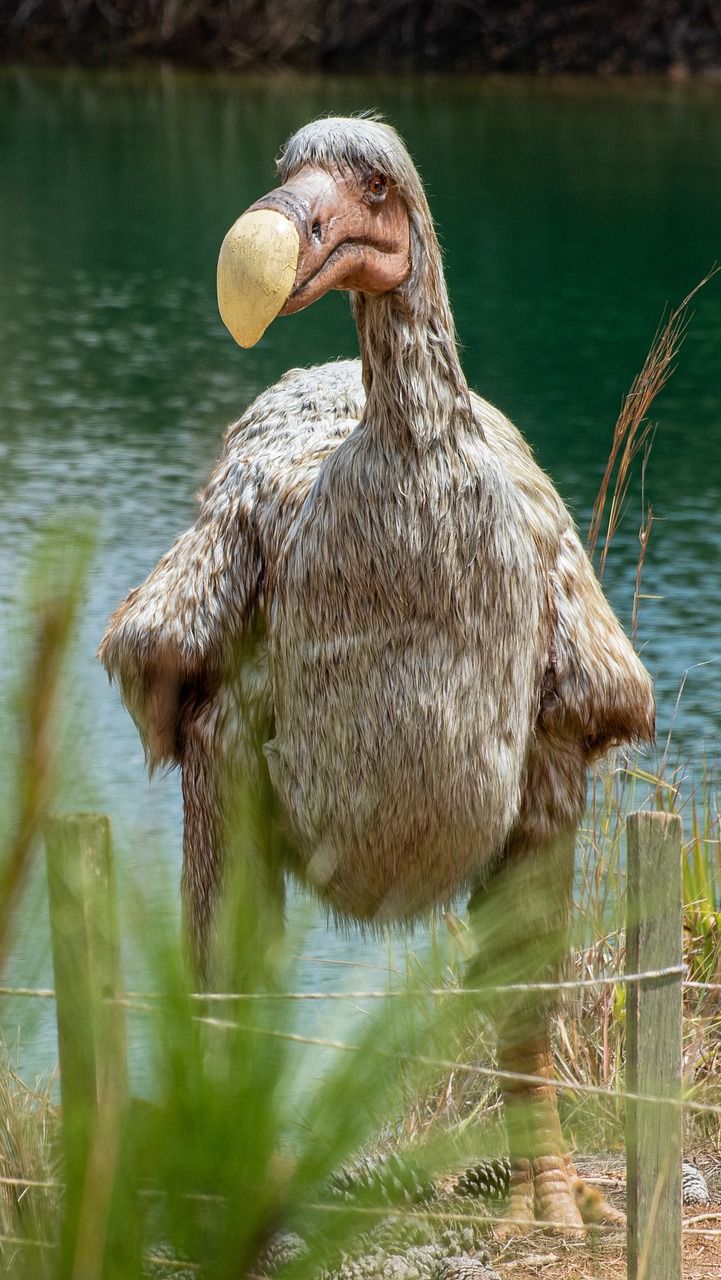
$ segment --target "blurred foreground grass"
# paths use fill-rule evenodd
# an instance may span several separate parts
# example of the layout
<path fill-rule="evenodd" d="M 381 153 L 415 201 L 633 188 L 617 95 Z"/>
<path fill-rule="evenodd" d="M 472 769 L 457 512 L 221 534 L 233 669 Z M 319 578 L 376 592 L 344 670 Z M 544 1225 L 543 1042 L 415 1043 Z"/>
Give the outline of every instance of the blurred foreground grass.
<path fill-rule="evenodd" d="M 129 1001 L 143 1021 L 143 1048 L 148 1078 L 147 1097 L 134 1100 L 107 1075 L 82 1101 L 86 1114 L 77 1115 L 77 1080 L 73 1115 L 59 1105 L 52 1081 L 23 1084 L 7 1051 L 0 1067 L 0 1253 L 6 1273 L 19 1277 L 138 1277 L 148 1274 L 201 1273 L 211 1277 L 251 1276 L 262 1271 L 279 1233 L 302 1233 L 305 1250 L 281 1263 L 284 1277 L 310 1277 L 331 1269 L 405 1191 L 369 1186 L 350 1205 L 333 1194 L 328 1177 L 359 1151 L 381 1140 L 390 1119 L 404 1115 L 410 1098 L 430 1093 L 460 1021 L 481 1014 L 434 1001 L 428 988 L 444 981 L 453 964 L 454 940 L 409 966 L 408 980 L 344 1028 L 344 1038 L 312 1039 L 297 1026 L 299 1003 L 290 998 L 299 937 L 282 938 L 276 913 L 263 900 L 263 884 L 250 858 L 235 867 L 218 930 L 213 968 L 227 993 L 242 993 L 242 1001 L 199 998 L 173 923 L 146 911 L 138 888 L 132 945 L 142 949 L 149 993 Z M 19 909 L 68 761 L 59 759 L 68 657 L 88 570 L 91 542 L 55 527 L 41 550 L 21 629 L 22 669 L 14 696 L 16 784 L 3 789 L 0 956 L 7 958 Z M 418 1183 L 463 1159 L 463 1137 L 439 1129 L 409 1155 Z M 91 998 L 78 971 L 77 1016 L 72 1026 L 74 1065 L 80 1076 L 96 1048 L 82 1002 Z M 254 842 L 254 827 L 266 820 L 250 799 L 238 816 L 244 840 Z M 492 1149 L 499 1150 L 499 1135 L 488 1129 Z"/>
<path fill-rule="evenodd" d="M 217 941 L 216 972 L 223 975 L 223 991 L 241 997 L 219 1002 L 198 998 L 173 923 L 143 911 L 140 890 L 133 946 L 142 949 L 151 998 L 131 1000 L 142 1023 L 149 1084 L 144 1101 L 113 1091 L 88 1101 L 84 1124 L 64 1128 L 52 1081 L 24 1084 L 7 1053 L 0 1065 L 0 1256 L 6 1275 L 25 1277 L 133 1280 L 146 1275 L 195 1275 L 233 1278 L 265 1274 L 275 1247 L 275 1275 L 300 1280 L 330 1273 L 393 1209 L 407 1206 L 403 1187 L 371 1184 L 350 1202 L 333 1195 L 328 1178 L 360 1152 L 400 1150 L 416 1186 L 503 1149 L 501 1097 L 492 1073 L 494 1048 L 491 1021 L 495 986 L 543 974 L 553 957 L 505 943 L 516 890 L 512 877 L 477 926 L 487 942 L 482 978 L 461 998 L 464 968 L 476 945 L 463 917 L 438 921 L 430 945 L 408 956 L 406 973 L 383 998 L 375 998 L 339 1033 L 330 1001 L 324 1037 L 304 1035 L 300 1001 L 294 998 L 293 964 L 302 940 L 283 936 L 248 860 L 235 868 Z M 668 766 L 669 749 L 658 777 L 625 760 L 594 780 L 578 852 L 572 970 L 581 979 L 622 975 L 625 961 L 624 817 L 641 802 L 682 811 L 686 830 L 685 913 L 689 977 L 702 982 L 721 982 L 721 853 L 717 778 L 711 769 L 695 786 Z M 0 875 L 0 957 L 6 961 L 23 892 L 58 792 L 58 745 L 62 740 L 64 672 L 88 570 L 91 541 L 55 528 L 40 551 L 24 622 L 24 670 L 14 695 L 17 736 L 13 741 L 15 782 L 4 790 Z M 554 1014 L 558 1077 L 572 1085 L 601 1085 L 604 1096 L 566 1090 L 559 1095 L 568 1135 L 576 1149 L 606 1151 L 622 1142 L 625 986 L 579 987 Z M 698 1100 L 721 1103 L 721 1016 L 715 991 L 689 991 L 685 1032 L 688 1093 Z M 720 1145 L 717 1115 L 688 1120 L 688 1143 Z M 249 799 L 240 817 L 245 840 L 265 817 Z M 279 1233 L 303 1236 L 303 1252 L 277 1251 Z"/>

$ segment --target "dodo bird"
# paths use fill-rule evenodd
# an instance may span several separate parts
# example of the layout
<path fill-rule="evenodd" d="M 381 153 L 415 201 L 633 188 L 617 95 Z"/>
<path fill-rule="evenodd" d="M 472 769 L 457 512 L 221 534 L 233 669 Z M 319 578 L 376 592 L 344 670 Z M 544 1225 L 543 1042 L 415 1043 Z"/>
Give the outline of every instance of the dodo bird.
<path fill-rule="evenodd" d="M 603 595 L 566 507 L 513 424 L 469 388 L 461 368 L 439 247 L 421 180 L 399 135 L 383 121 L 365 117 L 318 119 L 289 140 L 278 162 L 281 185 L 257 201 L 227 232 L 217 267 L 221 316 L 240 346 L 252 346 L 276 316 L 297 313 L 334 288 L 350 292 L 362 359 L 291 371 L 256 400 L 230 431 L 194 522 L 112 617 L 99 654 L 139 727 L 150 765 L 179 763 L 184 797 L 184 912 L 202 970 L 223 884 L 227 779 L 269 787 L 284 817 L 283 868 L 308 883 L 337 916 L 372 923 L 413 920 L 512 861 L 547 867 L 558 921 L 570 906 L 575 831 L 585 804 L 587 767 L 615 745 L 653 738 L 654 706 L 651 682 Z M 508 1130 L 513 1165 L 510 1217 L 576 1227 L 615 1212 L 584 1188 L 564 1147 L 553 1085 L 548 1009 L 528 1007 L 523 1018 L 498 1016 L 499 1057 L 509 1114 L 522 1100 L 525 1119 Z M 517 894 L 515 936 L 522 936 L 526 896 Z"/>

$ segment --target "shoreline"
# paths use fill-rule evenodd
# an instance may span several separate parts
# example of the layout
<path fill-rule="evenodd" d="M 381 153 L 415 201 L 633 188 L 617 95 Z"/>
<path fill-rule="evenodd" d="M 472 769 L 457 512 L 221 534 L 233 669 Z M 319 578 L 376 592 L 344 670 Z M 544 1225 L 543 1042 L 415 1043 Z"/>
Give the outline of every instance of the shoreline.
<path fill-rule="evenodd" d="M 470 7 L 464 0 L 401 0 L 383 5 L 361 0 L 204 0 L 189 5 L 153 0 L 107 6 L 67 0 L 60 7 L 49 0 L 0 0 L 0 62 L 111 67 L 164 63 L 196 70 L 243 72 L 295 71 L 344 75 L 383 73 L 389 75 L 446 74 L 456 76 L 592 76 L 604 79 L 649 77 L 675 81 L 694 79 L 721 81 L 721 22 L 711 4 L 696 7 L 693 15 L 666 1 L 619 7 L 610 0 L 535 0 L 511 7 L 503 0 L 486 0 Z"/>
<path fill-rule="evenodd" d="M 441 90 L 456 98 L 484 94 L 524 92 L 541 96 L 615 96 L 639 102 L 652 95 L 665 96 L 670 93 L 703 93 L 714 97 L 721 89 L 721 69 L 679 76 L 671 73 L 645 72 L 616 74 L 557 71 L 530 72 L 526 71 L 454 72 L 452 68 L 408 72 L 400 76 L 389 68 L 321 69 L 290 65 L 234 67 L 227 64 L 211 65 L 163 56 L 152 57 L 139 55 L 111 60 L 10 55 L 0 46 L 0 75 L 24 74 L 53 77 L 93 76 L 110 84 L 134 77 L 140 82 L 166 78 L 179 83 L 201 82 L 218 88 L 239 87 L 274 89 L 310 88 L 333 85 L 401 86 L 410 97 Z"/>

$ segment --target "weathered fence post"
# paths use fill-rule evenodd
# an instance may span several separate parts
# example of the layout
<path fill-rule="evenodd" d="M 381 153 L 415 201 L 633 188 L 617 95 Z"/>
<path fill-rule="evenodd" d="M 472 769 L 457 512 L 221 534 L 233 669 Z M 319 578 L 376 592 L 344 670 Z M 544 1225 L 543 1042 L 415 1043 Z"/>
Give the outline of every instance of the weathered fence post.
<path fill-rule="evenodd" d="M 627 938 L 627 972 L 638 973 L 675 969 L 675 973 L 630 983 L 627 992 L 627 1091 L 655 1098 L 680 1099 L 682 1087 L 682 824 L 678 814 L 636 812 L 627 818 L 628 895 Z M 661 1102 L 629 1101 L 627 1110 L 628 1280 L 682 1280 L 682 1115 L 681 1108 Z"/>
<path fill-rule="evenodd" d="M 125 1027 L 122 1005 L 113 1002 L 122 991 L 110 823 L 104 815 L 76 814 L 50 820 L 45 830 L 52 948 L 56 995 L 66 1193 L 63 1274 L 79 1278 L 113 1275 L 113 1265 L 104 1271 L 109 1209 L 119 1159 L 121 1119 L 128 1093 Z"/>

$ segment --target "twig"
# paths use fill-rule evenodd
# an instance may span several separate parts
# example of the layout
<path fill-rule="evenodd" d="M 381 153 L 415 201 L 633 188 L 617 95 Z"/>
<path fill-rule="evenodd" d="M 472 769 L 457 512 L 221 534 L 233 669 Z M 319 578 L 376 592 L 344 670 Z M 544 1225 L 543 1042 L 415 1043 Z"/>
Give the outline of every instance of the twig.
<path fill-rule="evenodd" d="M 558 1253 L 552 1253 L 548 1254 L 529 1254 L 517 1259 L 501 1262 L 496 1261 L 492 1264 L 496 1270 L 510 1270 L 522 1268 L 547 1266 L 559 1262 L 560 1259 Z"/>

